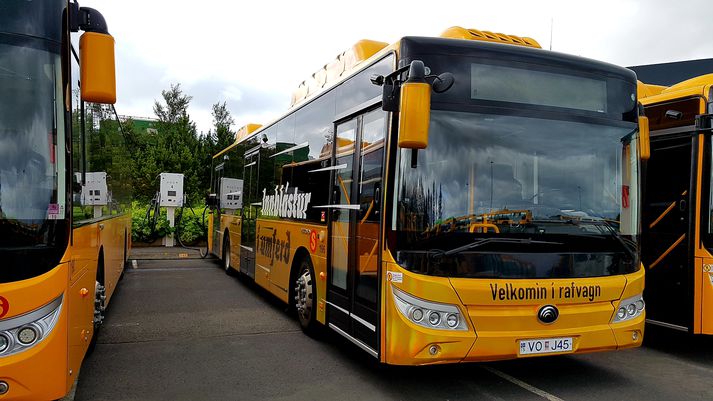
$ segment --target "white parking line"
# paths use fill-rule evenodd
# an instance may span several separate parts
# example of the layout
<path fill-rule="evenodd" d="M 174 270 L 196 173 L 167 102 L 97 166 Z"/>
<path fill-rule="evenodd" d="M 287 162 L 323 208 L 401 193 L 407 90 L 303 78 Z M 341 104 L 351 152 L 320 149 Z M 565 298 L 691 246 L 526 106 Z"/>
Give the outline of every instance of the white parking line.
<path fill-rule="evenodd" d="M 491 367 L 487 366 L 482 366 L 482 368 L 528 391 L 548 400 L 553 401 L 563 401 L 562 399 L 522 381 L 501 371 Z"/>

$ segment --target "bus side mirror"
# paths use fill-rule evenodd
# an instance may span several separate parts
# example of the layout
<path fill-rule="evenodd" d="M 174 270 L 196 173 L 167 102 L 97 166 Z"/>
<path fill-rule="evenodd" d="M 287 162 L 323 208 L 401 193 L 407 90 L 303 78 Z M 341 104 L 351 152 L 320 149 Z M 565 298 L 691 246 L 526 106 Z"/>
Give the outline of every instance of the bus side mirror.
<path fill-rule="evenodd" d="M 423 62 L 419 60 L 413 60 L 410 65 L 409 70 L 409 78 L 402 85 L 400 89 L 399 135 L 398 144 L 399 148 L 418 149 L 425 149 L 428 145 L 428 136 L 430 120 L 431 86 L 425 79 L 425 67 Z"/>
<path fill-rule="evenodd" d="M 114 104 L 116 101 L 116 85 L 115 68 L 114 39 L 111 35 L 103 33 L 91 32 L 85 32 L 80 39 L 80 79 L 81 97 L 82 101 L 107 104 Z"/>
<path fill-rule="evenodd" d="M 647 117 L 641 116 L 639 118 L 639 152 L 641 160 L 648 160 L 650 157 L 650 144 L 649 125 L 649 121 Z"/>

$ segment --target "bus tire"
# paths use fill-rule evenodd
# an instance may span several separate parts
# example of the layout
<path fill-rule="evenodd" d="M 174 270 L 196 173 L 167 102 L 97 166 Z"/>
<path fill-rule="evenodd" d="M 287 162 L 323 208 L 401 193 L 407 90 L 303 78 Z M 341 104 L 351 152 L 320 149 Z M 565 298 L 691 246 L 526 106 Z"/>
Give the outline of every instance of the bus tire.
<path fill-rule="evenodd" d="M 224 235 L 223 245 L 222 250 L 222 266 L 224 270 L 227 275 L 234 276 L 236 272 L 232 267 L 231 263 L 230 240 L 228 231 L 226 231 Z"/>
<path fill-rule="evenodd" d="M 92 337 L 88 346 L 87 355 L 94 351 L 105 315 L 106 305 L 106 289 L 104 285 L 103 274 L 104 263 L 103 262 L 103 254 L 100 254 L 95 281 L 94 302 L 93 327 Z"/>
<path fill-rule="evenodd" d="M 124 238 L 124 242 L 123 259 L 121 273 L 119 277 L 118 281 L 122 281 L 124 278 L 124 273 L 129 264 L 128 261 L 128 235 L 126 229 L 125 231 Z"/>
<path fill-rule="evenodd" d="M 297 266 L 296 273 L 294 277 L 293 286 L 294 290 L 293 307 L 296 312 L 302 330 L 307 334 L 311 336 L 316 336 L 319 330 L 318 323 L 316 319 L 316 304 L 315 300 L 317 299 L 316 280 L 313 267 L 309 257 L 303 257 Z"/>

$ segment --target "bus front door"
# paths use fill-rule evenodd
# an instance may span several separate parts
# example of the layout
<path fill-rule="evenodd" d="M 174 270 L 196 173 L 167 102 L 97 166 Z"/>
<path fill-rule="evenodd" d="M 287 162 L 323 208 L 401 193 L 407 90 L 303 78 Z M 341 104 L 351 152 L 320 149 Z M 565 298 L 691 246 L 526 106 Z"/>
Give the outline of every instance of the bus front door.
<path fill-rule="evenodd" d="M 694 231 L 691 226 L 695 186 L 692 182 L 692 173 L 695 169 L 696 158 L 693 153 L 696 148 L 697 138 L 689 133 L 664 135 L 657 135 L 652 131 L 651 142 L 651 156 L 648 162 L 643 216 L 642 260 L 646 270 L 645 298 L 647 305 L 647 320 L 652 323 L 683 330 L 691 329 L 692 317 L 691 293 L 692 289 L 692 256 L 691 239 Z"/>
<path fill-rule="evenodd" d="M 335 168 L 331 205 L 330 266 L 328 286 L 328 309 L 327 318 L 329 326 L 375 357 L 378 357 L 380 331 L 379 314 L 380 241 L 381 195 L 384 152 L 385 113 L 378 109 L 336 125 Z"/>
<path fill-rule="evenodd" d="M 256 231 L 256 221 L 258 213 L 256 202 L 258 201 L 259 177 L 260 147 L 255 148 L 246 152 L 243 177 L 243 200 L 240 251 L 240 271 L 255 280 L 255 253 Z"/>

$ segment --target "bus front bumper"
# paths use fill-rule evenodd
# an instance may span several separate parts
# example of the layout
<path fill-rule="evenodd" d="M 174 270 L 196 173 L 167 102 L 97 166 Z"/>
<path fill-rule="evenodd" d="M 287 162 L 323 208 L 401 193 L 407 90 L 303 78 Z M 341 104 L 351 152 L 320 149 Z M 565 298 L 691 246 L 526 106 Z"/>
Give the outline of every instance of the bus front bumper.
<path fill-rule="evenodd" d="M 0 293 L 8 301 L 10 313 L 0 320 L 0 333 L 7 337 L 17 333 L 12 327 L 16 326 L 15 322 L 22 321 L 45 314 L 45 310 L 51 309 L 56 319 L 53 326 L 33 344 L 17 351 L 0 354 L 0 383 L 0 389 L 5 390 L 0 396 L 0 401 L 13 400 L 40 400 L 59 399 L 67 393 L 67 348 L 69 340 L 67 336 L 68 307 L 66 293 L 62 292 L 67 280 L 67 264 L 62 264 L 42 276 L 18 282 L 0 284 Z M 48 320 L 40 319 L 30 323 L 23 323 L 19 327 L 32 326 L 42 331 L 48 326 L 42 326 Z M 17 345 L 16 335 L 11 341 Z"/>
<path fill-rule="evenodd" d="M 640 316 L 629 321 L 613 324 L 606 324 L 562 330 L 491 331 L 481 330 L 462 332 L 438 332 L 413 325 L 405 321 L 395 321 L 387 330 L 385 353 L 382 359 L 386 363 L 400 365 L 420 365 L 467 362 L 479 362 L 544 356 L 587 353 L 603 351 L 610 351 L 641 346 L 643 338 L 645 316 Z M 534 353 L 523 353 L 523 344 L 527 345 L 562 339 L 570 339 L 572 343 L 571 350 Z"/>

